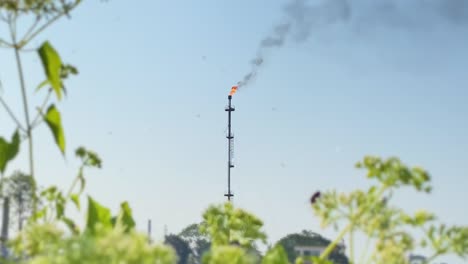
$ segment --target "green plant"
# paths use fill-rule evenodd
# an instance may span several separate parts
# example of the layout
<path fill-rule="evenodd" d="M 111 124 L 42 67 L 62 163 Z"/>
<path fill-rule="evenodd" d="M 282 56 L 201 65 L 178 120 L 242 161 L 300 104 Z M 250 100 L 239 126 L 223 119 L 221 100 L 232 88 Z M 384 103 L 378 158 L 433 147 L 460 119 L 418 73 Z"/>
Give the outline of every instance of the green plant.
<path fill-rule="evenodd" d="M 429 193 L 432 189 L 428 172 L 421 168 L 417 167 L 410 168 L 395 158 L 383 159 L 376 157 L 365 157 L 363 161 L 358 163 L 356 167 L 366 169 L 368 178 L 376 181 L 367 191 L 357 190 L 350 193 L 338 193 L 334 191 L 329 191 L 322 194 L 318 192 L 312 197 L 311 201 L 314 212 L 321 219 L 323 227 L 344 225 L 336 239 L 331 242 L 314 234 L 306 234 L 305 239 L 328 245 L 320 256 L 306 257 L 298 257 L 294 263 L 301 264 L 311 263 L 318 264 L 326 264 L 335 263 L 330 256 L 344 238 L 348 237 L 349 255 L 350 263 L 400 264 L 409 263 L 408 254 L 419 247 L 426 247 L 434 253 L 424 263 L 431 263 L 438 257 L 448 254 L 455 254 L 463 258 L 468 257 L 468 226 L 449 226 L 437 223 L 434 215 L 423 210 L 410 214 L 398 207 L 390 204 L 393 193 L 404 187 L 409 187 L 419 192 Z M 228 203 L 223 205 L 210 207 L 204 214 L 205 221 L 202 225 L 202 231 L 212 239 L 213 245 L 211 249 L 203 258 L 203 263 L 207 264 L 224 263 L 257 263 L 248 250 L 253 246 L 253 241 L 265 239 L 265 234 L 261 230 L 262 222 L 252 215 L 247 214 Z M 266 253 L 262 260 L 262 264 L 285 264 L 290 263 L 284 247 L 279 243 Z M 354 254 L 354 236 L 358 232 L 368 238 L 368 245 L 356 262 Z M 421 232 L 422 238 L 418 239 L 416 232 Z"/>
<path fill-rule="evenodd" d="M 239 208 L 235 208 L 230 202 L 217 206 L 210 206 L 203 215 L 204 221 L 200 228 L 201 233 L 209 236 L 213 247 L 236 244 L 248 249 L 253 248 L 256 241 L 266 242 L 266 234 L 261 229 L 264 223 L 254 215 Z"/>
<path fill-rule="evenodd" d="M 324 248 L 328 246 L 331 242 L 330 240 L 324 237 L 319 234 L 306 230 L 301 231 L 303 232 L 297 233 L 289 234 L 279 240 L 276 244 L 282 246 L 287 254 L 289 261 L 293 262 L 297 259 L 298 255 L 296 251 L 296 246 L 308 246 Z M 350 262 L 343 251 L 343 246 L 341 245 L 330 254 L 329 259 L 336 264 L 347 264 Z"/>
<path fill-rule="evenodd" d="M 24 264 L 49 263 L 130 263 L 138 264 L 143 263 L 175 264 L 177 259 L 175 253 L 170 247 L 161 245 L 150 245 L 146 236 L 142 235 L 135 231 L 135 222 L 132 216 L 132 212 L 127 202 L 122 203 L 118 214 L 112 216 L 111 211 L 88 195 L 87 201 L 86 222 L 83 230 L 80 230 L 77 224 L 67 216 L 67 203 L 72 202 L 77 210 L 81 211 L 80 197 L 85 186 L 84 175 L 84 168 L 98 168 L 102 165 L 100 158 L 93 152 L 80 147 L 75 153 L 82 161 L 79 172 L 66 195 L 56 186 L 49 187 L 42 192 L 38 198 L 46 204 L 31 217 L 27 226 L 10 244 L 14 250 L 15 256 Z"/>
<path fill-rule="evenodd" d="M 244 264 L 252 263 L 256 263 L 259 257 L 256 253 L 256 242 L 266 242 L 266 235 L 262 230 L 263 222 L 252 214 L 239 208 L 235 208 L 230 201 L 224 204 L 216 206 L 211 206 L 204 212 L 203 217 L 204 221 L 200 225 L 201 234 L 207 235 L 211 243 L 211 249 L 204 254 L 202 261 L 205 264 L 230 263 Z"/>
<path fill-rule="evenodd" d="M 33 131 L 43 122 L 47 125 L 60 152 L 66 154 L 66 143 L 61 114 L 57 106 L 66 94 L 65 80 L 79 72 L 75 67 L 63 62 L 61 56 L 49 41 L 45 41 L 38 47 L 31 47 L 32 40 L 61 18 L 69 15 L 83 1 L 79 0 L 0 0 L 0 19 L 8 28 L 9 40 L 0 35 L 0 47 L 12 50 L 17 68 L 24 120 L 20 119 L 0 94 L 0 103 L 17 128 L 8 137 L 0 137 L 0 174 L 3 179 L 7 166 L 18 154 L 22 142 L 26 141 L 33 202 L 31 216 L 26 227 L 10 244 L 15 254 L 14 263 L 148 263 L 170 264 L 176 263 L 175 253 L 168 246 L 147 244 L 147 237 L 135 232 L 135 224 L 130 207 L 126 202 L 122 203 L 119 211 L 116 215 L 91 197 L 87 198 L 86 223 L 82 229 L 67 214 L 68 205 L 72 204 L 81 211 L 81 196 L 85 187 L 84 171 L 88 168 L 100 168 L 101 161 L 97 154 L 81 147 L 75 152 L 82 162 L 77 175 L 66 194 L 54 185 L 38 193 L 36 186 Z M 392 193 L 403 187 L 410 187 L 419 192 L 430 192 L 429 174 L 420 167 L 409 168 L 394 157 L 386 160 L 375 157 L 366 157 L 356 167 L 367 169 L 369 178 L 377 182 L 367 190 L 359 190 L 349 193 L 326 192 L 322 195 L 313 195 L 312 206 L 315 213 L 321 220 L 323 227 L 344 226 L 338 236 L 319 257 L 297 258 L 296 263 L 311 262 L 317 264 L 331 263 L 329 258 L 341 240 L 347 237 L 349 242 L 349 257 L 352 263 L 368 263 L 403 264 L 408 262 L 407 254 L 418 247 L 428 247 L 433 253 L 425 263 L 429 263 L 438 257 L 447 254 L 455 254 L 463 258 L 468 256 L 468 226 L 449 226 L 436 222 L 436 216 L 423 210 L 412 214 L 390 204 Z M 250 213 L 226 203 L 222 205 L 209 207 L 203 216 L 204 220 L 200 227 L 201 233 L 209 237 L 211 246 L 202 258 L 204 264 L 247 264 L 259 262 L 254 254 L 256 242 L 266 242 L 266 235 L 262 230 L 263 222 Z M 41 62 L 45 77 L 35 90 L 44 91 L 44 99 L 34 115 L 30 112 L 29 95 L 32 91 L 26 85 L 26 76 L 22 62 L 24 51 L 35 51 Z M 280 264 L 289 262 L 283 247 L 278 245 L 268 251 L 262 260 L 263 264 Z M 369 250 L 365 250 L 357 261 L 354 250 L 354 238 L 357 231 L 367 237 Z M 419 230 L 423 238 L 419 239 L 413 234 Z M 201 240 L 205 247 L 209 242 Z M 19 26 L 28 24 L 25 28 Z"/>
<path fill-rule="evenodd" d="M 208 252 L 203 256 L 203 263 L 206 264 L 254 264 L 256 260 L 253 256 L 249 254 L 246 250 L 240 247 L 236 246 L 230 246 L 225 245 L 221 246 L 215 246 Z"/>
<path fill-rule="evenodd" d="M 278 245 L 268 251 L 261 261 L 261 264 L 282 264 L 289 263 L 288 256 L 286 252 L 282 246 Z"/>
<path fill-rule="evenodd" d="M 130 207 L 126 202 L 122 203 L 118 214 L 113 217 L 110 210 L 89 196 L 87 200 L 86 223 L 83 230 L 67 214 L 67 207 L 71 202 L 79 212 L 81 208 L 80 197 L 85 187 L 84 169 L 101 167 L 101 161 L 97 154 L 84 148 L 79 148 L 75 153 L 82 162 L 77 175 L 66 194 L 56 186 L 51 186 L 40 192 L 36 188 L 34 164 L 34 151 L 33 130 L 43 122 L 50 128 L 54 141 L 63 156 L 66 152 L 66 144 L 61 115 L 51 95 L 55 95 L 55 102 L 61 101 L 66 93 L 65 80 L 71 75 L 79 73 L 74 66 L 64 63 L 56 49 L 47 40 L 38 47 L 30 47 L 33 39 L 63 16 L 68 16 L 83 1 L 79 0 L 0 0 L 0 20 L 7 25 L 11 40 L 7 40 L 0 36 L 0 48 L 11 49 L 15 56 L 22 98 L 24 121 L 20 120 L 7 102 L 0 95 L 0 103 L 17 127 L 9 141 L 0 136 L 0 172 L 2 179 L 9 162 L 17 156 L 21 143 L 26 141 L 28 145 L 29 174 L 32 180 L 33 207 L 32 214 L 25 229 L 18 233 L 17 237 L 8 243 L 13 250 L 15 259 L 12 263 L 131 263 L 139 264 L 144 263 L 174 264 L 177 258 L 171 248 L 161 245 L 151 245 L 147 243 L 147 238 L 134 230 L 135 224 Z M 35 50 L 42 64 L 45 80 L 37 86 L 36 90 L 46 90 L 43 103 L 37 107 L 37 112 L 32 119 L 27 95 L 31 92 L 26 86 L 26 77 L 22 63 L 23 51 Z M 32 23 L 23 30 L 19 26 L 29 22 Z M 5 261 L 12 261 L 11 257 Z"/>
<path fill-rule="evenodd" d="M 145 263 L 150 263 L 171 264 L 176 263 L 176 257 L 173 251 L 169 247 L 160 245 L 151 245 L 147 243 L 147 238 L 135 232 L 126 232 L 124 227 L 118 225 L 112 229 L 100 228 L 94 233 L 84 233 L 80 235 L 69 236 L 65 236 L 62 230 L 58 229 L 56 224 L 37 225 L 33 224 L 28 226 L 26 230 L 18 237 L 14 244 L 17 251 L 23 254 L 27 252 L 28 256 L 25 260 L 20 262 L 29 264 L 44 263 L 113 263 L 132 263 L 136 264 Z"/>
<path fill-rule="evenodd" d="M 17 128 L 9 142 L 0 136 L 0 171 L 2 178 L 7 165 L 18 153 L 20 141 L 26 141 L 28 145 L 29 175 L 35 179 L 33 130 L 43 121 L 48 126 L 60 151 L 65 155 L 66 148 L 64 130 L 62 126 L 61 115 L 55 104 L 50 102 L 52 93 L 56 94 L 56 100 L 60 101 L 66 91 L 64 82 L 70 75 L 78 73 L 77 69 L 69 64 L 63 63 L 57 50 L 47 41 L 38 47 L 30 47 L 32 40 L 62 17 L 67 16 L 80 4 L 81 0 L 8 0 L 0 2 L 0 21 L 5 22 L 11 38 L 7 40 L 0 35 L 0 48 L 7 48 L 13 51 L 17 68 L 23 107 L 24 121 L 20 121 L 15 112 L 0 95 L 0 103 L 14 122 Z M 42 104 L 37 107 L 37 112 L 33 118 L 28 101 L 28 95 L 31 91 L 26 86 L 26 77 L 22 62 L 23 51 L 36 50 L 41 61 L 45 75 L 45 81 L 38 85 L 37 90 L 45 87 L 48 88 Z M 33 211 L 36 211 L 36 203 L 33 203 Z M 33 187 L 34 193 L 36 186 L 34 182 Z M 30 24 L 24 28 L 19 26 Z"/>
<path fill-rule="evenodd" d="M 410 168 L 395 158 L 384 159 L 369 156 L 357 164 L 357 168 L 366 169 L 368 178 L 377 182 L 366 191 L 358 190 L 348 194 L 329 191 L 317 198 L 312 199 L 312 206 L 316 215 L 321 219 L 323 227 L 344 225 L 338 237 L 333 241 L 316 261 L 325 260 L 342 239 L 347 236 L 349 240 L 349 255 L 351 263 L 377 263 L 396 264 L 408 263 L 408 256 L 410 252 L 418 247 L 427 247 L 434 253 L 425 263 L 430 263 L 439 256 L 446 254 L 456 254 L 464 259 L 468 254 L 468 227 L 455 226 L 451 227 L 441 224 L 437 224 L 435 215 L 423 210 L 410 214 L 399 208 L 390 204 L 392 194 L 400 188 L 409 187 L 419 192 L 429 193 L 431 189 L 429 173 L 420 167 Z M 363 252 L 357 262 L 355 257 L 354 246 L 354 235 L 357 231 L 367 237 L 369 252 Z M 423 238 L 418 240 L 415 234 L 419 230 Z"/>

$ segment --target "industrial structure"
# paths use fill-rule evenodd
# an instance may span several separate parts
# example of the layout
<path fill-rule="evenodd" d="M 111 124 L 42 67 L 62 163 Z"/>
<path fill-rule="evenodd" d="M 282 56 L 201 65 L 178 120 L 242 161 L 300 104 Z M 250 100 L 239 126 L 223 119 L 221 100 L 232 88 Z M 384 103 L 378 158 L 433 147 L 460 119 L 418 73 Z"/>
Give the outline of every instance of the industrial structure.
<path fill-rule="evenodd" d="M 227 197 L 228 201 L 231 201 L 234 195 L 231 190 L 231 169 L 234 168 L 233 159 L 234 136 L 232 132 L 231 116 L 233 111 L 235 111 L 235 107 L 232 104 L 232 98 L 233 94 L 237 91 L 237 86 L 233 86 L 230 93 L 228 97 L 228 105 L 225 109 L 228 113 L 228 131 L 226 137 L 228 140 L 228 166 L 227 179 L 228 187 L 227 191 L 228 192 L 223 195 Z"/>

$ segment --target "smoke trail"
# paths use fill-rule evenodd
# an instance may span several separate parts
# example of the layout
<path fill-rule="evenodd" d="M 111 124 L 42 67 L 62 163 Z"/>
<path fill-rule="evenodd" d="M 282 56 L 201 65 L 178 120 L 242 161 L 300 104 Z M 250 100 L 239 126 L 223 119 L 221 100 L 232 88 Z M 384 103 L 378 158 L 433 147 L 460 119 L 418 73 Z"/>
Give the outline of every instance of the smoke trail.
<path fill-rule="evenodd" d="M 440 14 L 451 21 L 458 23 L 467 23 L 468 21 L 468 1 L 464 0 L 440 0 L 436 2 L 438 2 L 438 6 L 436 7 L 439 11 L 440 9 Z"/>
<path fill-rule="evenodd" d="M 319 1 L 295 0 L 291 0 L 283 9 L 285 16 L 285 22 L 277 25 L 272 30 L 271 34 L 262 39 L 259 45 L 256 56 L 250 63 L 252 68 L 238 83 L 239 87 L 248 85 L 257 75 L 259 70 L 264 63 L 265 59 L 265 51 L 269 49 L 282 47 L 293 33 L 295 42 L 303 42 L 308 40 L 316 29 L 324 27 L 328 25 L 339 23 L 348 23 L 354 19 L 361 22 L 364 21 L 364 26 L 371 27 L 373 24 L 378 23 L 390 26 L 396 26 L 409 29 L 415 26 L 421 26 L 428 25 L 440 18 L 444 21 L 457 24 L 468 24 L 468 0 L 323 0 Z"/>
<path fill-rule="evenodd" d="M 265 49 L 282 47 L 291 32 L 293 26 L 298 33 L 298 41 L 304 41 L 308 39 L 315 25 L 328 24 L 349 18 L 350 8 L 346 0 L 328 0 L 319 5 L 313 6 L 308 6 L 305 0 L 295 0 L 284 7 L 284 11 L 287 17 L 286 22 L 276 25 L 270 35 L 261 40 L 256 57 L 251 62 L 252 70 L 246 74 L 242 80 L 237 83 L 239 87 L 245 86 L 256 77 L 259 69 L 264 63 L 264 57 Z"/>
<path fill-rule="evenodd" d="M 251 62 L 252 70 L 244 76 L 243 80 L 238 82 L 239 87 L 247 85 L 257 74 L 258 69 L 261 67 L 264 61 L 264 57 L 263 53 L 265 48 L 280 47 L 284 44 L 286 37 L 290 31 L 291 23 L 283 23 L 285 24 L 280 24 L 275 27 L 272 35 L 268 36 L 261 41 L 259 49 L 257 55 Z"/>

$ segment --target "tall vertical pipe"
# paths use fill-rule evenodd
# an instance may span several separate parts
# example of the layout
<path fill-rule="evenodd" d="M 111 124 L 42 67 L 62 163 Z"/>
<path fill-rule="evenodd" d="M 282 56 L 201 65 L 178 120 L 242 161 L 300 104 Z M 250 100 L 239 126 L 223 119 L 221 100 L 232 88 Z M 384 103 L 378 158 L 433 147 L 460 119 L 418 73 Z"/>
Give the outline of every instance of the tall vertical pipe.
<path fill-rule="evenodd" d="M 228 95 L 228 107 L 225 109 L 228 113 L 228 133 L 227 137 L 228 141 L 228 193 L 224 195 L 228 198 L 228 201 L 231 201 L 231 197 L 235 196 L 234 195 L 231 191 L 231 170 L 234 166 L 232 163 L 232 143 L 234 136 L 232 135 L 231 126 L 231 112 L 236 110 L 232 107 L 231 100 L 232 102 L 232 95 Z"/>
<path fill-rule="evenodd" d="M 152 242 L 152 222 L 150 218 L 148 221 L 147 231 L 148 235 L 148 243 L 151 244 Z"/>

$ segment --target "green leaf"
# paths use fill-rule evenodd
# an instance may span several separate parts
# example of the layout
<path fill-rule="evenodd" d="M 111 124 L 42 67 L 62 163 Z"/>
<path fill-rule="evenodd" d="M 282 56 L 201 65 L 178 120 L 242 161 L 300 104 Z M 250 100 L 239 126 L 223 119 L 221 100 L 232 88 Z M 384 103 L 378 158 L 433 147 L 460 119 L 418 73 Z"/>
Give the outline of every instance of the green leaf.
<path fill-rule="evenodd" d="M 288 256 L 286 252 L 282 246 L 280 245 L 279 245 L 269 250 L 263 258 L 261 263 L 264 264 L 282 264 L 289 263 Z"/>
<path fill-rule="evenodd" d="M 44 81 L 40 83 L 36 89 L 36 91 L 40 90 L 40 89 L 49 84 L 49 80 L 44 80 Z"/>
<path fill-rule="evenodd" d="M 61 219 L 70 230 L 71 231 L 76 235 L 79 234 L 79 229 L 75 222 L 69 218 L 65 217 L 64 217 Z"/>
<path fill-rule="evenodd" d="M 7 142 L 4 138 L 0 137 L 0 171 L 2 174 L 5 170 L 8 163 L 9 162 L 14 159 L 17 154 L 19 150 L 20 140 L 19 132 L 17 131 L 16 130 L 12 137 L 11 142 L 11 143 Z"/>
<path fill-rule="evenodd" d="M 56 210 L 57 218 L 59 219 L 63 217 L 64 215 L 64 209 L 65 211 L 64 205 L 63 203 L 57 202 L 56 205 Z"/>
<path fill-rule="evenodd" d="M 89 196 L 88 197 L 88 213 L 87 218 L 86 229 L 93 234 L 95 234 L 97 230 L 98 227 L 107 228 L 112 228 L 112 219 L 110 210 L 97 202 Z"/>
<path fill-rule="evenodd" d="M 57 145 L 63 154 L 65 154 L 65 141 L 64 130 L 62 126 L 60 112 L 56 109 L 55 105 L 51 105 L 48 109 L 46 114 L 44 118 L 47 124 L 51 130 L 52 132 Z"/>
<path fill-rule="evenodd" d="M 125 230 L 125 232 L 128 232 L 132 230 L 135 226 L 136 225 L 132 215 L 132 211 L 128 203 L 129 202 L 125 202 L 121 204 L 121 208 L 116 223 L 123 226 Z"/>
<path fill-rule="evenodd" d="M 45 219 L 47 215 L 48 209 L 49 208 L 45 207 L 43 208 L 35 213 L 35 214 L 32 215 L 29 220 L 33 222 L 35 222 L 41 219 Z"/>
<path fill-rule="evenodd" d="M 56 217 L 56 219 L 60 219 L 64 216 L 65 210 L 65 200 L 61 192 L 58 192 L 55 199 Z"/>
<path fill-rule="evenodd" d="M 77 68 L 72 65 L 68 64 L 63 64 L 61 70 L 61 78 L 64 79 L 68 78 L 70 74 L 71 75 L 77 75 L 79 73 Z"/>
<path fill-rule="evenodd" d="M 252 264 L 256 263 L 256 258 L 250 255 L 247 251 L 241 247 L 233 246 L 212 246 L 210 251 L 204 254 L 202 258 L 202 263 L 205 264 Z"/>
<path fill-rule="evenodd" d="M 306 263 L 323 264 L 332 264 L 334 263 L 328 260 L 321 259 L 320 257 L 314 256 L 310 258 L 310 262 L 303 262 L 301 263 Z"/>
<path fill-rule="evenodd" d="M 52 87 L 56 94 L 59 101 L 62 97 L 62 86 L 63 88 L 61 77 L 61 73 L 62 63 L 59 55 L 50 43 L 46 40 L 38 50 L 39 55 L 43 65 L 47 79 L 49 83 Z"/>
<path fill-rule="evenodd" d="M 98 154 L 90 150 L 88 150 L 83 147 L 79 147 L 75 152 L 76 156 L 80 158 L 82 161 L 84 166 L 90 167 L 101 168 L 102 166 L 102 161 L 98 155 Z"/>
<path fill-rule="evenodd" d="M 70 197 L 73 203 L 74 203 L 78 210 L 80 210 L 80 204 L 79 195 L 77 194 L 72 194 Z"/>
<path fill-rule="evenodd" d="M 113 227 L 115 227 L 117 223 L 117 218 L 119 217 L 115 216 L 111 218 L 111 222 Z"/>
<path fill-rule="evenodd" d="M 414 221 L 415 225 L 420 226 L 422 226 L 428 222 L 434 220 L 435 218 L 435 216 L 423 210 L 420 210 L 415 213 Z"/>
<path fill-rule="evenodd" d="M 84 147 L 80 147 L 76 149 L 75 152 L 76 156 L 82 159 L 84 159 L 84 158 L 86 154 L 86 149 Z"/>

